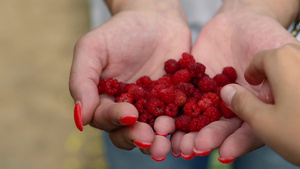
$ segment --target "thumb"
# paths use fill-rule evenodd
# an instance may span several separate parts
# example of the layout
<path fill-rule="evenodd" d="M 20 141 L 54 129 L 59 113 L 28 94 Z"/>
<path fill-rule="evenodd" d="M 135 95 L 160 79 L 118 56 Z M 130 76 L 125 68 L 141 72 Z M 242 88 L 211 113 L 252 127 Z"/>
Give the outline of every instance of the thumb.
<path fill-rule="evenodd" d="M 249 123 L 251 127 L 255 122 L 255 126 L 260 121 L 262 112 L 267 112 L 265 111 L 264 111 L 267 105 L 263 102 L 256 96 L 248 90 L 239 85 L 234 84 L 230 84 L 223 87 L 221 91 L 221 97 L 223 101 L 227 104 L 229 108 L 231 108 L 236 115 L 243 120 Z"/>

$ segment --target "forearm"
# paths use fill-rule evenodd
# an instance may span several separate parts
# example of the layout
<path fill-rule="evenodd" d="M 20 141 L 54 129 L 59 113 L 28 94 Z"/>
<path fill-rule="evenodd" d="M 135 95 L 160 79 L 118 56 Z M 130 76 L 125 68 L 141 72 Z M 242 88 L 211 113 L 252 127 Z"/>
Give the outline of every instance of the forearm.
<path fill-rule="evenodd" d="M 299 0 L 275 0 L 277 1 L 271 0 L 224 0 L 223 4 L 219 12 L 230 11 L 251 11 L 266 16 L 268 16 L 276 20 L 282 25 L 287 28 L 296 18 L 299 12 Z"/>

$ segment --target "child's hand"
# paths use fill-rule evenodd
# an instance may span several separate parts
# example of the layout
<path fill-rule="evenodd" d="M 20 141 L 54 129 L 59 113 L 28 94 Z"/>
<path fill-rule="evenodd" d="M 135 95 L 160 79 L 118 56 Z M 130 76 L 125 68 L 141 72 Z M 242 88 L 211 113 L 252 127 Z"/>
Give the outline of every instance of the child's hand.
<path fill-rule="evenodd" d="M 232 108 L 236 115 L 248 123 L 251 127 L 256 135 L 265 143 L 287 160 L 297 165 L 300 165 L 300 135 L 299 131 L 300 125 L 300 90 L 299 86 L 300 82 L 300 45 L 293 44 L 289 44 L 277 49 L 263 51 L 257 54 L 253 59 L 250 65 L 245 72 L 245 77 L 248 82 L 253 85 L 258 85 L 264 83 L 268 83 L 270 84 L 274 100 L 274 104 L 267 104 L 263 102 L 250 92 L 244 88 L 237 85 L 229 85 L 223 88 L 221 93 L 224 100 Z"/>

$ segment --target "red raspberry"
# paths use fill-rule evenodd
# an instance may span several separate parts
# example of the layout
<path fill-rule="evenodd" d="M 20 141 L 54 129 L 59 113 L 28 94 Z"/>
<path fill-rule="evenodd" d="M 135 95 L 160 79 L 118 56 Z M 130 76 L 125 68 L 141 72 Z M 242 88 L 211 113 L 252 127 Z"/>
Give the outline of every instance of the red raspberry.
<path fill-rule="evenodd" d="M 207 98 L 202 98 L 202 99 L 198 101 L 198 105 L 201 110 L 204 111 L 208 108 L 213 106 L 213 103 L 211 99 Z"/>
<path fill-rule="evenodd" d="M 115 102 L 119 103 L 122 102 L 127 102 L 132 104 L 134 102 L 133 95 L 130 93 L 123 93 L 118 97 L 116 97 Z"/>
<path fill-rule="evenodd" d="M 174 103 L 170 103 L 166 106 L 165 110 L 165 114 L 168 116 L 172 117 L 176 117 L 178 113 L 178 106 Z"/>
<path fill-rule="evenodd" d="M 192 77 L 198 77 L 198 76 L 202 78 L 203 77 L 204 77 L 206 67 L 202 64 L 198 62 L 192 62 L 188 64 L 187 67 L 187 68 L 191 74 Z"/>
<path fill-rule="evenodd" d="M 196 117 L 200 115 L 201 114 L 201 110 L 198 106 L 196 101 L 194 100 L 192 100 L 188 102 L 184 105 L 183 109 L 184 113 L 189 115 L 193 117 Z"/>
<path fill-rule="evenodd" d="M 181 60 L 180 58 L 178 62 L 182 70 L 183 69 L 188 67 L 186 66 L 190 63 L 195 63 L 195 60 L 193 56 L 187 53 L 183 53 L 182 56 Z"/>
<path fill-rule="evenodd" d="M 192 95 L 193 95 L 193 94 L 195 91 L 195 87 L 190 83 L 181 82 L 177 84 L 176 87 L 176 88 L 180 89 L 185 92 L 185 93 L 188 97 Z"/>
<path fill-rule="evenodd" d="M 204 115 L 210 118 L 210 122 L 212 122 L 216 121 L 221 117 L 221 113 L 220 112 L 217 108 L 213 107 L 210 107 L 206 109 L 203 113 L 203 115 Z"/>
<path fill-rule="evenodd" d="M 229 77 L 231 81 L 231 82 L 235 82 L 237 78 L 237 74 L 234 68 L 229 66 L 230 67 L 224 67 L 222 73 L 223 74 Z"/>
<path fill-rule="evenodd" d="M 176 85 L 181 82 L 185 82 L 187 83 L 191 80 L 191 76 L 188 70 L 186 69 L 183 69 L 179 70 L 173 74 L 172 78 L 172 82 L 175 86 Z"/>
<path fill-rule="evenodd" d="M 203 77 L 199 82 L 198 85 L 199 89 L 203 92 L 209 92 L 215 90 L 218 86 L 217 87 L 217 82 L 213 79 L 208 76 L 205 76 L 207 77 Z"/>
<path fill-rule="evenodd" d="M 105 92 L 109 95 L 114 95 L 118 93 L 120 85 L 119 87 L 119 83 L 118 80 L 111 78 L 110 78 L 106 80 L 105 85 Z"/>
<path fill-rule="evenodd" d="M 158 96 L 159 94 L 159 98 L 166 103 L 170 103 L 174 102 L 175 98 L 175 94 L 174 91 L 175 87 L 174 86 L 170 86 L 166 88 L 160 90 Z"/>
<path fill-rule="evenodd" d="M 126 84 L 123 90 L 123 93 L 129 93 L 133 94 L 135 89 L 135 88 L 140 87 L 135 84 L 131 83 L 128 84 Z"/>
<path fill-rule="evenodd" d="M 149 124 L 152 128 L 154 125 L 155 117 L 149 113 L 146 112 L 146 113 L 141 114 L 138 119 L 138 121 L 143 122 Z"/>
<path fill-rule="evenodd" d="M 97 87 L 98 89 L 98 93 L 99 95 L 105 93 L 105 80 L 101 79 L 100 79 Z"/>
<path fill-rule="evenodd" d="M 147 112 L 147 108 L 148 104 L 147 106 L 148 103 L 146 99 L 140 99 L 139 101 L 138 99 L 134 105 L 138 111 L 140 113 L 138 114 L 142 114 L 146 112 Z"/>
<path fill-rule="evenodd" d="M 139 86 L 135 87 L 135 88 L 133 92 L 133 96 L 134 100 L 139 100 L 143 98 L 148 99 L 150 97 L 150 93 L 143 88 Z"/>
<path fill-rule="evenodd" d="M 217 109 L 219 107 L 220 99 L 219 95 L 215 93 L 209 92 L 204 94 L 203 93 L 202 99 L 207 98 L 211 100 L 212 104 L 212 106 L 216 107 Z"/>
<path fill-rule="evenodd" d="M 202 97 L 202 92 L 197 88 L 196 88 L 192 95 L 192 97 L 196 99 L 198 102 Z"/>
<path fill-rule="evenodd" d="M 203 127 L 207 126 L 210 122 L 210 118 L 204 115 L 201 115 L 197 117 L 193 119 L 192 119 L 189 125 L 189 128 L 190 132 L 196 132 L 200 131 Z"/>
<path fill-rule="evenodd" d="M 169 84 L 165 83 L 161 83 L 163 84 L 158 84 L 154 86 L 150 89 L 150 96 L 153 97 L 159 97 L 159 93 L 161 90 L 166 88 L 169 87 Z"/>
<path fill-rule="evenodd" d="M 189 115 L 183 114 L 176 118 L 175 123 L 175 125 L 176 129 L 182 131 L 187 132 L 191 131 L 189 129 L 189 125 L 192 120 L 192 117 Z"/>
<path fill-rule="evenodd" d="M 136 81 L 136 83 L 137 85 L 144 88 L 147 88 L 151 85 L 152 81 L 149 76 L 144 76 L 140 78 Z"/>
<path fill-rule="evenodd" d="M 171 74 L 175 73 L 178 69 L 179 71 L 180 66 L 178 62 L 177 61 L 173 59 L 170 59 L 166 61 L 164 65 L 164 69 L 167 74 Z"/>
<path fill-rule="evenodd" d="M 174 103 L 178 106 L 180 107 L 184 105 L 187 101 L 187 97 L 185 93 L 183 93 L 185 92 L 179 89 L 175 89 L 174 92 L 175 96 Z"/>
<path fill-rule="evenodd" d="M 152 115 L 156 117 L 159 116 L 166 114 L 165 113 L 165 104 L 161 99 L 157 98 L 150 98 L 147 104 L 147 108 L 148 112 L 152 114 Z"/>
<path fill-rule="evenodd" d="M 223 116 L 227 118 L 229 118 L 233 116 L 234 116 L 234 112 L 230 109 L 228 108 L 224 101 L 221 101 L 220 104 L 220 110 Z"/>
<path fill-rule="evenodd" d="M 228 76 L 227 76 L 223 74 L 217 74 L 213 79 L 217 82 L 218 86 L 224 86 L 230 83 L 231 81 Z"/>

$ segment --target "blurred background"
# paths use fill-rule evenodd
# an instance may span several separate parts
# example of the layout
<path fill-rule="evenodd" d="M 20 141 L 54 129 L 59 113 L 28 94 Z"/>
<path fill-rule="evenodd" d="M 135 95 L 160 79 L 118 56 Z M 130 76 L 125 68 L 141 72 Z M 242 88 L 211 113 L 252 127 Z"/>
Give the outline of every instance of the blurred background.
<path fill-rule="evenodd" d="M 68 89 L 68 81 L 73 52 L 73 48 L 76 41 L 90 29 L 88 0 L 28 0 L 24 1 L 20 0 L 1 0 L 0 13 L 0 58 L 0 110 L 1 114 L 0 121 L 0 168 L 11 169 L 40 169 L 44 168 L 63 169 L 89 169 L 98 168 L 105 169 L 106 165 L 102 149 L 101 142 L 98 131 L 87 126 L 82 133 L 77 130 L 73 121 L 73 110 L 74 104 Z"/>

